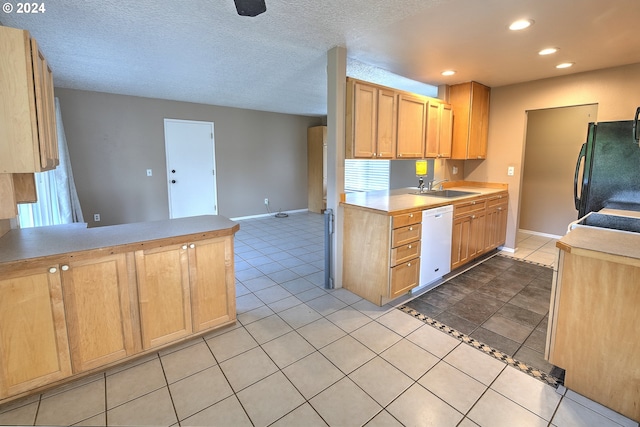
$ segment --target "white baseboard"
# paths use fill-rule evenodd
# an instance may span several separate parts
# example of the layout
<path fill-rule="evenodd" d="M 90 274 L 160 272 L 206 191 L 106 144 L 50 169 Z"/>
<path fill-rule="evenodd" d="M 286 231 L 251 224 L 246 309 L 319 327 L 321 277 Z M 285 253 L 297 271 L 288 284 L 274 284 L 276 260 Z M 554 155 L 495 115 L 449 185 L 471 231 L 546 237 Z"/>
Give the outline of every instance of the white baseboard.
<path fill-rule="evenodd" d="M 511 253 L 515 253 L 517 249 L 503 246 L 499 246 L 501 247 L 498 247 L 498 250 Z"/>
<path fill-rule="evenodd" d="M 250 219 L 262 218 L 271 216 L 275 216 L 278 212 L 274 213 L 269 213 L 253 215 L 239 217 L 229 218 L 234 221 Z M 297 213 L 308 212 L 308 209 L 297 209 L 299 210 L 295 210 L 283 211 L 282 213 L 290 214 Z"/>
<path fill-rule="evenodd" d="M 529 234 L 548 238 L 559 239 L 563 237 L 563 236 L 545 233 L 528 230 L 523 229 L 519 229 L 518 231 L 525 234 Z"/>

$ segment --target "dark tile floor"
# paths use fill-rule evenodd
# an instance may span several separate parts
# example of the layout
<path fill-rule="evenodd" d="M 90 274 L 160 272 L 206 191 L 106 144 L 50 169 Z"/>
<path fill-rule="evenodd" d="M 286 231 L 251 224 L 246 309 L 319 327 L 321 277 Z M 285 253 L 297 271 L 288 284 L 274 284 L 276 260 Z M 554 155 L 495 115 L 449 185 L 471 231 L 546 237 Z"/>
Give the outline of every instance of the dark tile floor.
<path fill-rule="evenodd" d="M 558 375 L 558 369 L 544 359 L 545 344 L 553 269 L 501 255 L 496 255 L 444 283 L 436 288 L 404 304 L 424 315 L 432 318 L 518 360 L 549 374 Z"/>

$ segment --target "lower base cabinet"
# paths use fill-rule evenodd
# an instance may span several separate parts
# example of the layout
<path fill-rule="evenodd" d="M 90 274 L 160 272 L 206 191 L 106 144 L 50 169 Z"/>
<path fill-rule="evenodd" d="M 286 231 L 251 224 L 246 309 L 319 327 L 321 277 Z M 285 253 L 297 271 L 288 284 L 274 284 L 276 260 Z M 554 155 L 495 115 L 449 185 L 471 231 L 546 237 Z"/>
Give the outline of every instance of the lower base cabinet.
<path fill-rule="evenodd" d="M 142 245 L 150 248 L 132 251 L 102 250 L 66 254 L 15 266 L 0 264 L 0 403 L 44 388 L 50 384 L 57 384 L 155 350 L 222 325 L 233 323 L 236 317 L 233 247 L 233 234 L 237 228 L 233 228 L 220 236 L 176 243 L 177 237 Z"/>
<path fill-rule="evenodd" d="M 131 315 L 130 289 L 132 285 L 129 275 L 129 264 L 125 253 L 66 263 L 61 266 L 62 286 L 73 369 L 74 373 L 84 372 L 125 358 L 135 353 L 134 334 Z"/>
<path fill-rule="evenodd" d="M 59 270 L 56 265 L 51 267 L 45 266 L 3 273 L 0 282 L 0 398 L 19 394 L 67 377 L 72 373 Z"/>

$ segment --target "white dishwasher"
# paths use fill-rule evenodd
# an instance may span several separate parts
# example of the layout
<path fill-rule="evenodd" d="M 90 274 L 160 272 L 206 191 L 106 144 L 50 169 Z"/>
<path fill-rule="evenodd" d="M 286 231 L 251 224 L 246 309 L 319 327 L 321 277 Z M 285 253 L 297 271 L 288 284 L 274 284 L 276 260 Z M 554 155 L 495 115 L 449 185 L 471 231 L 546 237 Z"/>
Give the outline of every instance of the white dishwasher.
<path fill-rule="evenodd" d="M 452 229 L 453 213 L 453 205 L 449 205 L 423 211 L 422 222 L 420 273 L 419 286 L 423 286 L 435 281 L 450 272 L 451 258 Z"/>

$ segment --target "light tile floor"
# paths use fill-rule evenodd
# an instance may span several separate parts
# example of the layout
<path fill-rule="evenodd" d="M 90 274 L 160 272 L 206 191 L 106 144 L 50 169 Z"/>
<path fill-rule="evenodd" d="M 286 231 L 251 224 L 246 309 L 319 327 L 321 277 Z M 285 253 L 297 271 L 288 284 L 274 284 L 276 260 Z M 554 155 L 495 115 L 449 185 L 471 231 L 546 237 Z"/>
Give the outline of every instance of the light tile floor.
<path fill-rule="evenodd" d="M 505 252 L 510 256 L 550 266 L 556 264 L 556 259 L 557 249 L 555 245 L 558 239 L 549 237 L 542 236 L 525 231 L 520 230 L 517 234 L 516 239 L 516 248 L 515 252 Z"/>
<path fill-rule="evenodd" d="M 322 215 L 298 213 L 285 218 L 243 219 L 236 240 L 237 324 L 66 386 L 0 407 L 0 425 L 61 425 L 304 426 L 423 426 L 634 426 L 638 424 L 570 391 L 560 394 L 557 390 L 389 306 L 377 307 L 343 289 L 324 290 Z M 519 244 L 544 247 L 547 243 L 526 240 Z"/>

